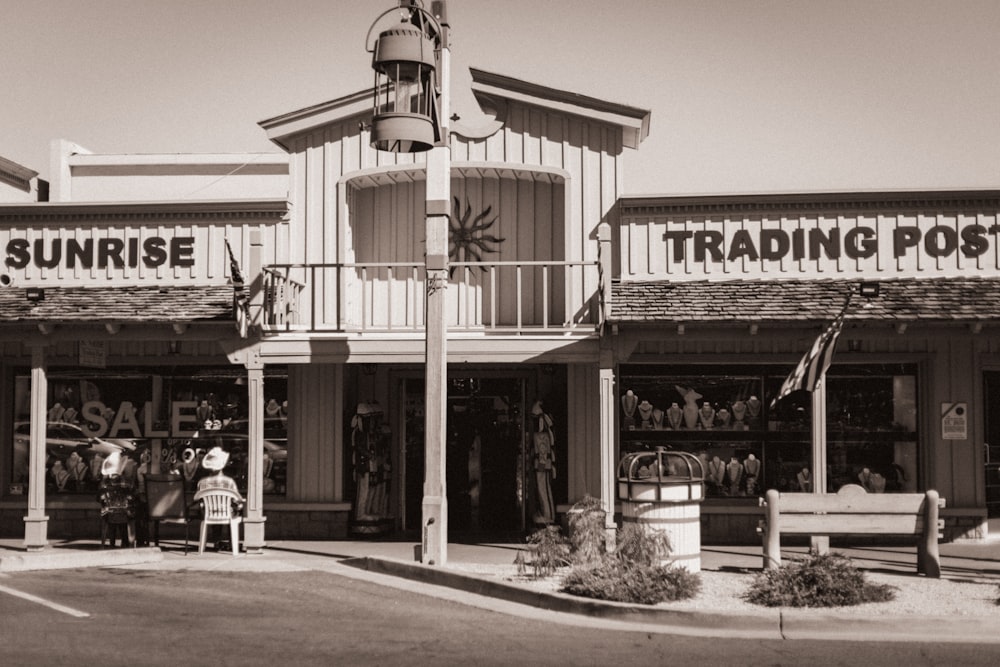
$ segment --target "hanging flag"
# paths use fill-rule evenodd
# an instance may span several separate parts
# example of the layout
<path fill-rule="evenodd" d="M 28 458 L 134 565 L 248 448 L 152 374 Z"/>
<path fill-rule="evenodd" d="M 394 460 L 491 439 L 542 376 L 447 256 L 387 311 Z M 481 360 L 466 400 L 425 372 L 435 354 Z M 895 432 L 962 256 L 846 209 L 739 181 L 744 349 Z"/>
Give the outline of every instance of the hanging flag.
<path fill-rule="evenodd" d="M 236 284 L 241 285 L 245 284 L 240 268 L 229 243 L 228 239 L 225 239 L 226 247 L 229 255 L 232 281 Z"/>
<path fill-rule="evenodd" d="M 772 408 L 782 399 L 792 392 L 799 390 L 814 391 L 817 385 L 829 368 L 843 325 L 845 315 L 851 299 L 850 292 L 844 307 L 828 328 L 819 336 L 792 372 L 785 380 L 776 396 L 771 403 Z"/>

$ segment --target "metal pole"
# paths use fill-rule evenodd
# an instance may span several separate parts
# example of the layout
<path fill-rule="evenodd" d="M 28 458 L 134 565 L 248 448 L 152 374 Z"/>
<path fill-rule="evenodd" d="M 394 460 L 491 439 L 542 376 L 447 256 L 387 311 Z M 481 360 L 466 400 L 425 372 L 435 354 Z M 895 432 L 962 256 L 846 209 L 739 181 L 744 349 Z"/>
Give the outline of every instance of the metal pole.
<path fill-rule="evenodd" d="M 443 1 L 432 5 L 442 25 L 439 122 L 442 126 L 440 143 L 427 153 L 426 168 L 426 267 L 425 424 L 425 475 L 422 505 L 422 563 L 441 566 L 447 563 L 448 515 L 445 478 L 446 466 L 447 410 L 447 353 L 446 290 L 448 282 L 448 245 L 450 198 L 450 141 L 447 124 L 450 113 L 450 55 L 449 30 Z"/>

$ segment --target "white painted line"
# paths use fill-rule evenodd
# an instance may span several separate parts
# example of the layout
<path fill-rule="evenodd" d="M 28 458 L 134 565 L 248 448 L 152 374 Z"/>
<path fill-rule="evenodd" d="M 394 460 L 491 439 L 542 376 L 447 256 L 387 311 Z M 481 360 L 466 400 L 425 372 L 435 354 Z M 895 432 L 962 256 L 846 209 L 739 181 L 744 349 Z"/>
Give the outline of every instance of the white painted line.
<path fill-rule="evenodd" d="M 76 610 L 44 599 L 36 596 L 13 589 L 4 586 L 0 586 L 0 592 L 9 594 L 50 608 L 57 611 L 79 618 L 90 617 L 89 613 Z"/>

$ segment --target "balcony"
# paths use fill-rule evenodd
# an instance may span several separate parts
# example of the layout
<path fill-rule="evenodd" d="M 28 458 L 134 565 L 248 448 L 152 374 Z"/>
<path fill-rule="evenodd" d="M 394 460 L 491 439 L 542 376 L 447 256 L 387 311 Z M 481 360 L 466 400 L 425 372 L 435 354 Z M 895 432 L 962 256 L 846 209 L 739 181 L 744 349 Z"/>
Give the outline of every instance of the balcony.
<path fill-rule="evenodd" d="M 265 336 L 285 332 L 348 333 L 354 334 L 423 332 L 425 325 L 426 273 L 422 262 L 396 262 L 388 263 L 296 264 L 271 265 L 263 268 L 262 324 Z M 597 261 L 498 261 L 494 262 L 453 262 L 447 289 L 447 323 L 448 331 L 517 334 L 591 333 L 600 324 L 602 311 L 599 266 Z"/>

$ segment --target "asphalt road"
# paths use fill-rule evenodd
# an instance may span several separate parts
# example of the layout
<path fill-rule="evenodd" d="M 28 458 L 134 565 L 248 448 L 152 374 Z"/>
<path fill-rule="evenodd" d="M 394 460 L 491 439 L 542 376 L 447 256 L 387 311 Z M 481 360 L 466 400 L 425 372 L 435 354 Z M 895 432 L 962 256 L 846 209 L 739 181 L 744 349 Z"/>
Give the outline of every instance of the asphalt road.
<path fill-rule="evenodd" d="M 0 658 L 4 666 L 167 665 L 465 665 L 795 665 L 996 665 L 1000 659 L 1000 645 L 800 641 L 725 638 L 726 628 L 719 628 L 720 637 L 703 638 L 605 628 L 592 619 L 567 620 L 565 615 L 524 608 L 513 614 L 401 588 L 322 571 L 274 572 L 238 572 L 84 569 L 16 573 L 0 577 Z"/>

